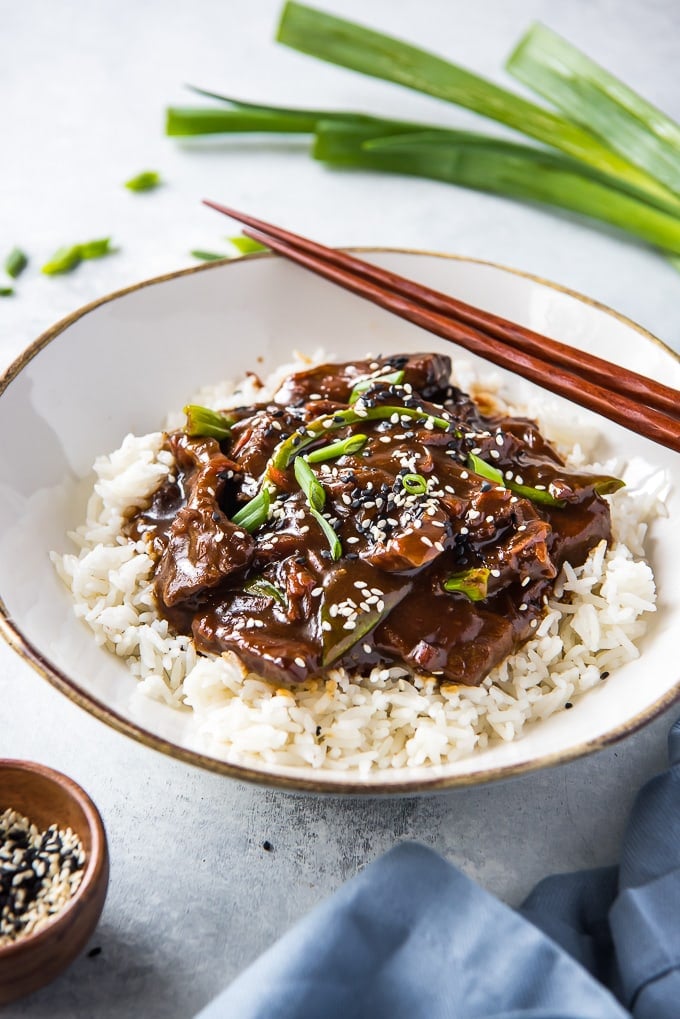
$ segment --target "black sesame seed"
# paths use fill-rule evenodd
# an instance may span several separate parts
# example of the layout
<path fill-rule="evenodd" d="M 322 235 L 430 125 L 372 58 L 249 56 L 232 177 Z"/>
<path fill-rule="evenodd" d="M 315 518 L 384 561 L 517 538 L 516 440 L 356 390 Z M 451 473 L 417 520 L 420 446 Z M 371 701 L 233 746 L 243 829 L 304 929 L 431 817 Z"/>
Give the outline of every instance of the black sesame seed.
<path fill-rule="evenodd" d="M 600 679 L 603 680 L 609 677 L 610 673 L 607 671 L 603 671 L 600 675 Z"/>
<path fill-rule="evenodd" d="M 572 708 L 574 703 L 567 701 L 564 706 L 567 710 Z"/>
<path fill-rule="evenodd" d="M 264 851 L 268 852 L 272 852 L 273 850 L 273 845 L 268 840 L 264 840 L 262 844 L 262 847 Z"/>
<path fill-rule="evenodd" d="M 87 954 L 87 958 L 94 958 L 101 954 L 102 950 L 101 946 L 94 946 Z"/>

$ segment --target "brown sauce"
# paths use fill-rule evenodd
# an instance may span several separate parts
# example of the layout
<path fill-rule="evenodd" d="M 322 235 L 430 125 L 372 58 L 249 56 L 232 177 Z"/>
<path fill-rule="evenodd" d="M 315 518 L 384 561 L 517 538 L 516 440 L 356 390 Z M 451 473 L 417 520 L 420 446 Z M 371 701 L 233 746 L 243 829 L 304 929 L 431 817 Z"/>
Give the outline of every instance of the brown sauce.
<path fill-rule="evenodd" d="M 176 461 L 175 474 L 157 490 L 148 506 L 128 522 L 128 534 L 145 537 L 155 558 L 155 589 L 159 610 L 178 632 L 192 635 L 200 652 L 234 651 L 250 669 L 276 682 L 297 682 L 338 664 L 365 672 L 375 665 L 403 664 L 451 683 L 478 685 L 492 668 L 533 634 L 562 563 L 581 564 L 592 547 L 610 536 L 610 509 L 600 493 L 619 487 L 615 479 L 570 472 L 530 420 L 483 415 L 469 398 L 449 384 L 450 360 L 440 355 L 420 354 L 317 367 L 287 378 L 272 402 L 225 412 L 232 420 L 229 436 L 219 439 L 173 432 L 165 440 Z M 286 441 L 292 455 L 304 456 L 357 434 L 367 436 L 362 449 L 309 465 L 323 492 L 324 531 L 297 479 L 293 463 L 276 463 Z M 262 490 L 263 482 L 271 493 L 268 517 L 249 529 L 231 519 Z M 322 418 L 325 428 L 311 442 L 306 427 Z M 347 403 L 358 380 L 369 380 L 358 401 Z M 351 410 L 357 419 L 347 425 L 339 415 Z"/>

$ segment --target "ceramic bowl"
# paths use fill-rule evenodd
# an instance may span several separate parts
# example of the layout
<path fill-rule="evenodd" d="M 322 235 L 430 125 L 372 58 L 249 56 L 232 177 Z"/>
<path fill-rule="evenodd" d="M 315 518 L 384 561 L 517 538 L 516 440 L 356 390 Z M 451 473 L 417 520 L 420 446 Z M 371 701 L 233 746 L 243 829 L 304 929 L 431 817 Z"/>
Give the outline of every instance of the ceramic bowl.
<path fill-rule="evenodd" d="M 107 841 L 101 818 L 93 802 L 80 786 L 63 774 L 36 763 L 5 759 L 0 761 L 0 814 L 9 807 L 26 817 L 42 831 L 56 823 L 61 830 L 71 828 L 81 841 L 86 857 L 84 874 L 77 891 L 64 908 L 42 928 L 9 944 L 0 946 L 0 1006 L 24 996 L 48 984 L 70 964 L 84 947 L 98 923 L 106 897 L 109 869 Z"/>
<path fill-rule="evenodd" d="M 641 657 L 579 700 L 572 709 L 526 729 L 521 740 L 498 744 L 452 765 L 358 776 L 352 772 L 320 773 L 263 765 L 257 769 L 229 763 L 205 747 L 189 716 L 135 693 L 137 685 L 122 662 L 97 646 L 90 631 L 74 617 L 72 605 L 49 560 L 50 549 L 67 550 L 66 532 L 82 521 L 94 457 L 117 448 L 126 434 L 158 430 L 170 409 L 180 409 L 199 386 L 252 370 L 262 373 L 289 359 L 293 348 L 309 353 L 320 345 L 342 360 L 365 354 L 431 349 L 457 355 L 453 346 L 269 254 L 203 266 L 137 285 L 82 309 L 42 335 L 4 376 L 0 400 L 0 564 L 1 628 L 12 645 L 61 691 L 109 725 L 177 758 L 243 779 L 299 789 L 354 793 L 413 792 L 486 781 L 572 759 L 627 735 L 670 704 L 679 691 L 677 636 L 680 625 L 680 589 L 676 575 L 680 551 L 679 456 L 564 401 L 558 401 L 566 420 L 577 417 L 601 436 L 601 456 L 618 453 L 667 470 L 674 485 L 667 519 L 656 522 L 649 550 L 659 590 L 659 606 L 641 646 Z M 680 387 L 679 357 L 644 331 L 612 311 L 549 283 L 494 265 L 427 253 L 373 250 L 361 252 L 369 260 L 573 345 Z M 512 397 L 521 403 L 537 391 L 527 383 L 477 362 L 505 382 Z"/>

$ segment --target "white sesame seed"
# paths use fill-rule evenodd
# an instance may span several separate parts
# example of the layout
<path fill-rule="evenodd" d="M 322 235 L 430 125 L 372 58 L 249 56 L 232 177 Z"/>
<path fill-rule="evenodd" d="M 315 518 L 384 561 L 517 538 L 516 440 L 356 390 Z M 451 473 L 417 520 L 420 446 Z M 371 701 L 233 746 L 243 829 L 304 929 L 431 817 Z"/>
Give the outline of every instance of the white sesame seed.
<path fill-rule="evenodd" d="M 366 654 L 370 654 L 372 649 L 370 644 L 363 644 L 363 649 Z"/>
<path fill-rule="evenodd" d="M 294 660 L 296 665 L 297 665 L 301 668 L 305 668 L 306 664 L 305 660 L 301 656 L 297 656 Z"/>
<path fill-rule="evenodd" d="M 503 434 L 499 431 L 496 435 L 496 442 L 498 446 L 503 446 L 504 442 Z"/>
<path fill-rule="evenodd" d="M 320 596 L 323 592 L 323 587 L 319 586 L 316 586 L 311 592 L 312 597 L 316 597 Z"/>

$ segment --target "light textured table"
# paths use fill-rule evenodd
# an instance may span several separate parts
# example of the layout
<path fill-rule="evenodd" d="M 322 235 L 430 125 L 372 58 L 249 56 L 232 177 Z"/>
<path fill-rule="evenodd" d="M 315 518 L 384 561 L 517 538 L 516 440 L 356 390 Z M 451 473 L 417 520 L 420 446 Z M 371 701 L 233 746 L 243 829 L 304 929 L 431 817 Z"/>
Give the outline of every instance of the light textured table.
<path fill-rule="evenodd" d="M 101 294 L 189 263 L 191 248 L 222 249 L 229 226 L 198 205 L 200 196 L 211 195 L 334 244 L 382 245 L 448 251 L 504 263 L 562 283 L 616 308 L 680 348 L 680 278 L 659 256 L 619 237 L 589 229 L 571 218 L 430 182 L 328 171 L 304 157 L 305 141 L 230 140 L 182 145 L 162 137 L 163 105 L 193 101 L 180 87 L 186 81 L 253 99 L 354 108 L 468 125 L 474 119 L 441 103 L 314 62 L 272 43 L 279 0 L 192 0 L 124 0 L 116 4 L 103 0 L 0 2 L 0 93 L 4 97 L 0 173 L 0 253 L 20 243 L 34 258 L 13 299 L 0 301 L 0 361 L 5 364 L 54 320 Z M 166 758 L 106 728 L 62 697 L 3 645 L 0 650 L 0 755 L 36 759 L 66 771 L 87 788 L 101 809 L 109 833 L 112 864 L 108 902 L 91 946 L 102 947 L 96 958 L 85 955 L 54 985 L 5 1011 L 15 1017 L 183 1017 L 191 1015 L 287 927 L 364 865 L 401 839 L 416 838 L 433 846 L 494 892 L 515 903 L 548 872 L 612 862 L 633 792 L 665 761 L 665 737 L 672 713 L 614 748 L 575 763 L 509 783 L 424 798 L 358 801 L 296 796 L 244 786 Z M 676 0 L 552 2 L 537 0 L 421 0 L 414 2 L 334 0 L 332 9 L 418 42 L 501 80 L 502 61 L 521 32 L 536 17 L 562 32 L 679 119 L 680 8 Z M 57 280 L 41 276 L 37 267 L 60 244 L 111 234 L 120 253 Z M 132 195 L 119 186 L 128 176 L 147 167 L 160 169 L 168 184 L 153 195 Z"/>

